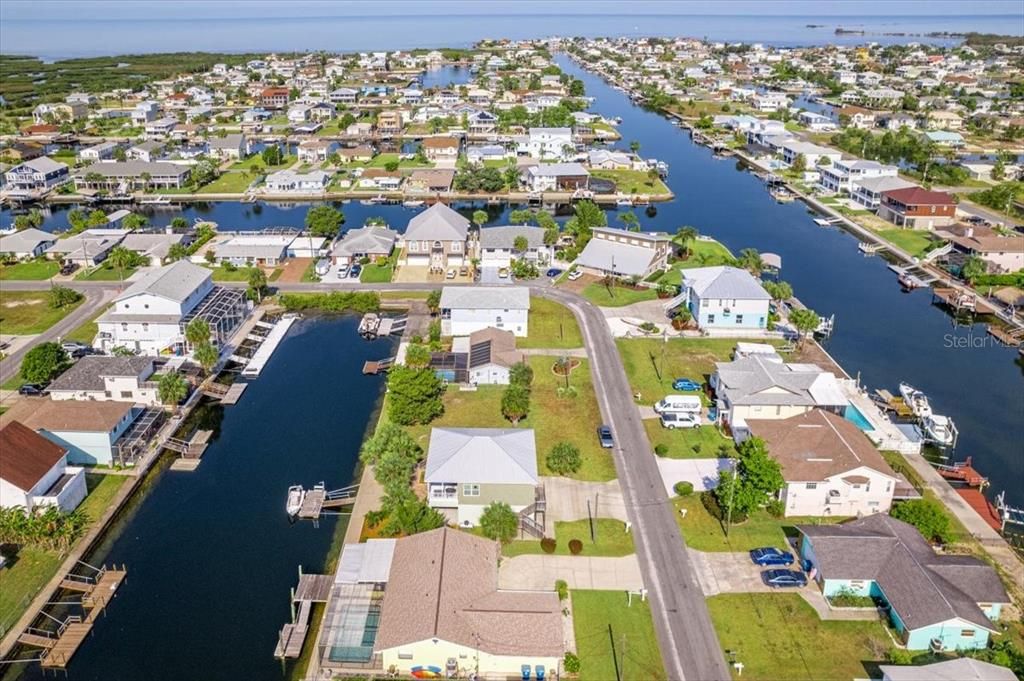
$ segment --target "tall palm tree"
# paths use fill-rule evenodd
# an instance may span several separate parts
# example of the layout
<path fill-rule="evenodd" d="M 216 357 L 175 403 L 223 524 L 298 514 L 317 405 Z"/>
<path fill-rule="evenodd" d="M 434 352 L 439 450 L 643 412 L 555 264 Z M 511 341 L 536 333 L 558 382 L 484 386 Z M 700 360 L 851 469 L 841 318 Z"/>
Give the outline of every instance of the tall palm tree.
<path fill-rule="evenodd" d="M 692 252 L 693 244 L 699 235 L 699 231 L 695 227 L 686 225 L 679 228 L 676 233 L 676 239 L 683 248 L 687 256 L 691 256 Z"/>

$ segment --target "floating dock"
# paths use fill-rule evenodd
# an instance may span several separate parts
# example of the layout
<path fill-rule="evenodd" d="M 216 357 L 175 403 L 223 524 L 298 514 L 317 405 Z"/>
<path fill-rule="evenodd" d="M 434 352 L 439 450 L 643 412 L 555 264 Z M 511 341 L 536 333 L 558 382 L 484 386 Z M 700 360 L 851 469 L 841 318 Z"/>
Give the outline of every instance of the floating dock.
<path fill-rule="evenodd" d="M 296 321 L 297 316 L 285 315 L 278 321 L 268 333 L 259 347 L 248 361 L 241 373 L 244 377 L 254 378 L 259 376 L 268 361 L 292 325 Z M 263 321 L 256 324 L 265 324 Z"/>
<path fill-rule="evenodd" d="M 408 319 L 407 317 L 387 317 L 374 313 L 366 313 L 360 321 L 358 329 L 358 334 L 365 339 L 370 340 L 388 336 L 392 334 L 400 334 L 405 330 Z"/>
<path fill-rule="evenodd" d="M 170 437 L 164 442 L 163 447 L 179 453 L 182 455 L 171 464 L 171 470 L 177 470 L 194 471 L 199 465 L 203 454 L 208 446 L 213 430 L 199 430 L 187 441 L 177 438 Z"/>
<path fill-rule="evenodd" d="M 246 383 L 237 382 L 230 385 L 226 385 L 214 382 L 209 384 L 204 390 L 204 394 L 219 400 L 224 405 L 232 405 L 236 404 L 247 387 Z"/>

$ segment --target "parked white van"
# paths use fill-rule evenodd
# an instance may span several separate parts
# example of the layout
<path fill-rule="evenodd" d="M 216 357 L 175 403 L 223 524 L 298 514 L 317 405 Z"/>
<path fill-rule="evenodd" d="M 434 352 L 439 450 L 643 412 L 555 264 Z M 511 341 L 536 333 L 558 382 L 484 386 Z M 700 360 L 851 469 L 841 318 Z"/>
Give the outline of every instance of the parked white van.
<path fill-rule="evenodd" d="M 670 429 L 681 428 L 695 428 L 701 426 L 701 418 L 699 412 L 666 412 L 661 414 L 660 420 L 662 427 Z"/>
<path fill-rule="evenodd" d="M 700 413 L 702 406 L 700 397 L 695 395 L 675 395 L 668 395 L 654 405 L 655 412 L 659 414 L 670 413 Z"/>

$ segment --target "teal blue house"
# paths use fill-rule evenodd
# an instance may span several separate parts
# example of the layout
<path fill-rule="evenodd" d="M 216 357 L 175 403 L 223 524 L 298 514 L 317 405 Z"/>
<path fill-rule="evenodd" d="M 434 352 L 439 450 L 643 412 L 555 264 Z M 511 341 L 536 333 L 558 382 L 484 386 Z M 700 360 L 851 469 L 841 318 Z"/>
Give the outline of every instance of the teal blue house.
<path fill-rule="evenodd" d="M 947 650 L 981 649 L 988 645 L 990 635 L 998 632 L 995 622 L 1000 616 L 1002 606 L 1010 600 L 996 572 L 987 564 L 971 556 L 938 554 L 913 526 L 882 513 L 838 525 L 798 526 L 801 533 L 800 553 L 812 579 L 817 583 L 826 597 L 844 593 L 875 597 L 889 606 L 889 617 L 908 650 L 942 649 Z"/>

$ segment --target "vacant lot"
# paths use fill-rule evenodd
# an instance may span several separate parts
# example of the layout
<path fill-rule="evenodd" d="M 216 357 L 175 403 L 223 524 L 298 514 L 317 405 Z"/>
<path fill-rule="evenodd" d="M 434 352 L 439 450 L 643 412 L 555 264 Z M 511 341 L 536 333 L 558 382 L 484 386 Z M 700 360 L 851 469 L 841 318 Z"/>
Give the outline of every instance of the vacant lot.
<path fill-rule="evenodd" d="M 604 307 L 620 307 L 643 301 L 657 299 L 657 294 L 654 288 L 634 288 L 618 284 L 607 286 L 601 282 L 595 282 L 585 286 L 582 291 L 582 295 L 592 303 Z"/>
<path fill-rule="evenodd" d="M 610 681 L 616 679 L 643 679 L 647 681 L 659 681 L 667 678 L 658 646 L 648 603 L 634 597 L 631 605 L 627 605 L 627 595 L 621 591 L 573 590 L 571 594 L 574 630 L 581 667 L 579 678 L 583 681 Z"/>
<path fill-rule="evenodd" d="M 599 518 L 594 521 L 595 542 L 591 540 L 590 521 L 584 520 L 555 523 L 555 538 L 557 542 L 554 555 L 571 555 L 568 545 L 571 540 L 578 539 L 583 543 L 583 549 L 580 555 L 587 556 L 617 557 L 629 555 L 635 552 L 631 533 L 627 533 L 623 522 L 615 519 Z M 507 556 L 543 553 L 539 540 L 515 540 L 503 548 L 503 554 Z"/>
<path fill-rule="evenodd" d="M 47 260 L 32 260 L 34 261 L 24 262 L 0 266 L 0 280 L 46 280 L 56 275 L 59 270 L 59 263 Z"/>
<path fill-rule="evenodd" d="M 528 323 L 529 336 L 524 339 L 517 339 L 517 346 L 525 348 L 578 348 L 583 346 L 582 335 L 572 312 L 563 305 L 547 299 L 533 296 L 530 300 L 530 307 Z"/>
<path fill-rule="evenodd" d="M 78 302 L 59 309 L 50 308 L 47 291 L 4 291 L 0 301 L 0 334 L 11 335 L 27 335 L 41 333 L 64 317 L 81 304 L 84 298 Z"/>

